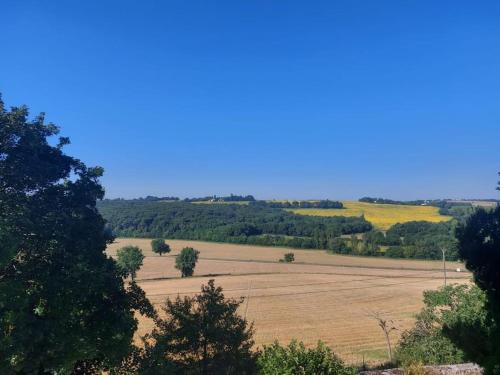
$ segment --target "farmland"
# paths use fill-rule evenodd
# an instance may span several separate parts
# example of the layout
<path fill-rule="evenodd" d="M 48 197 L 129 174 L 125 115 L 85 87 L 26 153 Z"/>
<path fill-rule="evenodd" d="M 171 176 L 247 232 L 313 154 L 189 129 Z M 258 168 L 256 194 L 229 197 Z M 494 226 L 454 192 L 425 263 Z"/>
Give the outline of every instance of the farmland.
<path fill-rule="evenodd" d="M 351 201 L 343 201 L 344 209 L 291 209 L 290 211 L 300 215 L 323 216 L 360 216 L 364 215 L 365 219 L 372 223 L 377 229 L 386 230 L 396 223 L 403 223 L 411 221 L 421 221 L 438 222 L 450 220 L 451 217 L 440 215 L 438 207 L 428 206 L 398 205 L 390 204 L 380 204 Z"/>
<path fill-rule="evenodd" d="M 201 285 L 214 277 L 217 284 L 222 286 L 227 297 L 248 297 L 241 307 L 240 313 L 255 323 L 255 337 L 256 345 L 270 344 L 276 339 L 284 343 L 296 337 L 310 347 L 320 340 L 326 342 L 349 363 L 360 363 L 364 359 L 371 363 L 378 363 L 386 358 L 384 337 L 374 320 L 368 316 L 370 312 L 377 311 L 394 320 L 399 329 L 409 328 L 413 323 L 413 316 L 422 306 L 422 292 L 427 289 L 434 289 L 442 284 L 441 263 L 432 261 L 402 260 L 332 255 L 316 250 L 294 250 L 296 262 L 292 264 L 278 263 L 278 259 L 291 249 L 275 247 L 263 247 L 178 240 L 168 240 L 173 252 L 161 257 L 151 252 L 150 239 L 119 239 L 108 247 L 108 254 L 114 255 L 118 248 L 129 244 L 139 246 L 146 256 L 143 267 L 138 273 L 138 282 L 152 302 L 158 307 L 167 297 L 197 293 Z M 195 277 L 181 279 L 174 267 L 174 256 L 185 246 L 192 246 L 200 251 L 200 260 L 195 271 Z M 468 273 L 453 271 L 464 265 L 454 262 L 448 262 L 450 282 L 467 282 L 470 277 Z M 139 334 L 143 334 L 152 328 L 152 322 L 141 319 Z M 395 341 L 400 331 L 392 337 Z"/>

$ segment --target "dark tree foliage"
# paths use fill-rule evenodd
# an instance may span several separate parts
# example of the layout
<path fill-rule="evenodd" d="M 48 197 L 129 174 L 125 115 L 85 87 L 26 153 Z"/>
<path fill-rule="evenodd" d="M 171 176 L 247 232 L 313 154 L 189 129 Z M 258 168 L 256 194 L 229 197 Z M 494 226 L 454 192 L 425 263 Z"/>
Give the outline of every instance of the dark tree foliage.
<path fill-rule="evenodd" d="M 126 201 L 108 201 L 99 203 L 99 210 L 108 222 L 113 232 L 120 236 L 131 237 L 156 237 L 185 239 L 291 247 L 298 248 L 313 248 L 326 249 L 328 240 L 343 234 L 360 233 L 371 229 L 371 224 L 359 217 L 324 217 L 302 216 L 281 210 L 251 205 L 214 205 L 194 204 L 183 202 L 148 202 Z"/>
<path fill-rule="evenodd" d="M 189 277 L 193 275 L 196 264 L 198 260 L 199 252 L 191 247 L 184 247 L 181 251 L 176 257 L 175 262 L 175 268 L 181 271 L 182 277 Z"/>
<path fill-rule="evenodd" d="M 484 353 L 490 350 L 486 339 L 489 333 L 489 322 L 485 308 L 485 294 L 478 287 L 469 285 L 453 285 L 434 290 L 424 292 L 424 307 L 417 317 L 414 328 L 403 332 L 396 354 L 397 361 L 401 364 L 406 365 L 419 362 L 428 365 L 461 363 L 467 361 L 477 361 L 483 358 Z M 470 350 L 463 350 L 467 346 Z"/>
<path fill-rule="evenodd" d="M 129 200 L 133 201 L 179 201 L 179 197 L 167 196 L 162 197 L 152 196 L 145 196 L 147 197 L 143 197 L 132 199 Z M 117 201 L 124 200 L 126 199 L 120 198 L 116 198 L 114 199 L 104 199 L 104 201 Z"/>
<path fill-rule="evenodd" d="M 456 240 L 454 234 L 455 222 L 446 222 L 434 223 L 423 221 L 414 221 L 401 224 L 396 224 L 389 229 L 386 234 L 386 238 L 391 238 L 391 242 L 395 242 L 397 238 L 400 238 L 400 245 L 395 245 L 399 248 L 385 252 L 387 256 L 391 256 L 398 257 L 402 254 L 404 258 L 429 259 L 442 259 L 442 249 L 446 250 L 446 258 L 450 260 L 456 260 L 458 257 Z M 385 244 L 390 245 L 387 241 Z"/>
<path fill-rule="evenodd" d="M 279 260 L 281 261 L 279 262 L 291 263 L 295 261 L 295 258 L 294 253 L 290 252 L 289 253 L 285 253 L 283 258 Z"/>
<path fill-rule="evenodd" d="M 0 374 L 40 374 L 49 373 L 68 374 L 83 368 L 110 366 L 119 362 L 128 352 L 137 323 L 133 312 L 135 308 L 148 309 L 139 288 L 133 284 L 129 289 L 124 288 L 123 275 L 114 262 L 104 254 L 106 246 L 111 240 L 104 228 L 104 221 L 96 208 L 96 200 L 102 198 L 104 193 L 98 181 L 103 172 L 101 168 L 88 168 L 80 161 L 63 153 L 63 146 L 70 142 L 62 137 L 54 147 L 47 139 L 58 134 L 58 127 L 45 123 L 43 114 L 29 122 L 27 107 L 13 108 L 8 112 L 0 100 Z"/>
<path fill-rule="evenodd" d="M 490 211 L 479 209 L 467 220 L 466 224 L 457 228 L 457 236 L 459 243 L 458 249 L 460 258 L 464 261 L 467 268 L 474 273 L 474 280 L 479 287 L 486 292 L 488 300 L 487 306 L 489 315 L 492 321 L 489 337 L 484 341 L 488 344 L 481 353 L 481 357 L 476 359 L 477 363 L 485 367 L 486 373 L 500 373 L 500 206 Z M 465 352 L 473 354 L 475 345 L 466 345 L 460 342 Z M 462 326 L 462 330 L 474 329 L 474 327 Z"/>
<path fill-rule="evenodd" d="M 268 201 L 260 200 L 258 201 L 250 202 L 254 205 L 262 207 L 277 208 L 287 209 L 288 208 L 321 208 L 325 209 L 329 208 L 336 209 L 343 209 L 343 202 L 326 200 L 312 201 Z"/>
<path fill-rule="evenodd" d="M 459 241 L 459 252 L 460 258 L 464 260 L 467 268 L 473 272 L 475 281 L 478 286 L 484 290 L 496 301 L 500 302 L 500 207 L 490 211 L 480 209 L 468 219 L 466 225 L 457 228 L 457 237 Z"/>
<path fill-rule="evenodd" d="M 160 238 L 156 238 L 158 239 L 153 239 L 151 242 L 152 251 L 155 253 L 159 254 L 160 256 L 165 253 L 169 253 L 171 251 L 170 246 L 166 243 L 164 239 Z"/>
<path fill-rule="evenodd" d="M 329 251 L 329 252 L 339 254 L 351 254 L 355 252 L 355 251 L 352 246 L 353 245 L 349 246 L 347 240 L 338 237 L 331 240 L 328 247 Z"/>
<path fill-rule="evenodd" d="M 226 299 L 221 288 L 215 286 L 214 280 L 210 280 L 207 285 L 202 285 L 201 294 L 191 297 L 177 298 L 173 301 L 168 299 L 163 309 L 166 315 L 166 319 L 157 319 L 155 328 L 152 333 L 145 338 L 145 348 L 141 367 L 138 373 L 146 375 L 181 374 L 239 374 L 252 373 L 254 359 L 251 349 L 253 345 L 253 327 L 237 314 L 237 309 L 243 300 Z"/>

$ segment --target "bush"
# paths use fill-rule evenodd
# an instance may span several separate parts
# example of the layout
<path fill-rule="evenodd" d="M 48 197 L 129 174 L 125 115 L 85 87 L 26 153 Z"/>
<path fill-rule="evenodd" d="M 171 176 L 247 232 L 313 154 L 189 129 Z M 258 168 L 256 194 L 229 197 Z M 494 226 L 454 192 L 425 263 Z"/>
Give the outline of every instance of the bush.
<path fill-rule="evenodd" d="M 466 285 L 454 285 L 443 287 L 438 290 L 424 292 L 424 302 L 425 306 L 418 315 L 414 328 L 403 333 L 396 354 L 397 362 L 403 365 L 420 362 L 427 365 L 434 365 L 459 363 L 477 358 L 481 354 L 476 352 L 474 356 L 466 356 L 459 343 L 467 343 L 471 346 L 475 346 L 482 353 L 487 329 L 488 321 L 485 306 L 486 296 L 478 287 Z"/>
<path fill-rule="evenodd" d="M 350 374 L 355 374 L 354 370 L 345 366 L 341 359 L 334 354 L 324 343 L 319 342 L 315 348 L 310 349 L 306 349 L 303 343 L 294 340 L 287 346 L 282 346 L 277 342 L 269 346 L 264 346 L 263 350 L 257 358 L 257 366 L 260 374 L 265 375 L 280 375 L 284 374 L 295 375 L 308 375 L 319 374 L 326 375 L 333 374 L 337 375 Z"/>
<path fill-rule="evenodd" d="M 284 256 L 283 260 L 285 263 L 289 263 L 294 262 L 295 258 L 294 257 L 294 253 L 291 252 L 289 253 L 284 254 Z"/>

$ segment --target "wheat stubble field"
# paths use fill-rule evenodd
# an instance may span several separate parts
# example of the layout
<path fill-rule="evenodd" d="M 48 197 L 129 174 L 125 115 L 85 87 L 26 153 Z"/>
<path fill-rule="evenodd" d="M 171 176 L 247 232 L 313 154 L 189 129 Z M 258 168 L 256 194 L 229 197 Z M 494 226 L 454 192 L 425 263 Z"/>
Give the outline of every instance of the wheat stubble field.
<path fill-rule="evenodd" d="M 159 256 L 151 252 L 150 239 L 128 239 L 120 238 L 107 249 L 112 256 L 120 246 L 131 245 L 139 246 L 146 256 L 144 264 L 137 277 L 139 284 L 158 309 L 165 299 L 199 292 L 200 286 L 211 278 L 215 279 L 217 285 L 223 286 L 226 297 L 246 298 L 239 311 L 255 324 L 255 345 L 271 344 L 276 339 L 287 344 L 293 337 L 310 346 L 321 340 L 328 344 L 348 363 L 378 363 L 386 358 L 384 335 L 374 319 L 369 316 L 371 312 L 377 312 L 394 321 L 399 330 L 393 334 L 393 342 L 397 341 L 401 330 L 412 326 L 414 314 L 422 307 L 422 291 L 442 286 L 442 262 L 386 259 L 331 255 L 319 250 L 302 250 L 177 240 L 167 240 L 173 250 L 169 255 Z M 191 246 L 200 251 L 200 258 L 195 271 L 195 277 L 182 279 L 174 266 L 174 257 L 184 246 Z M 463 283 L 469 281 L 470 275 L 465 272 L 456 272 L 456 268 L 463 268 L 462 264 L 450 261 L 447 266 L 449 282 Z M 288 251 L 295 252 L 295 264 L 278 263 L 278 259 Z M 139 333 L 144 334 L 152 328 L 152 323 L 145 319 L 141 319 Z"/>

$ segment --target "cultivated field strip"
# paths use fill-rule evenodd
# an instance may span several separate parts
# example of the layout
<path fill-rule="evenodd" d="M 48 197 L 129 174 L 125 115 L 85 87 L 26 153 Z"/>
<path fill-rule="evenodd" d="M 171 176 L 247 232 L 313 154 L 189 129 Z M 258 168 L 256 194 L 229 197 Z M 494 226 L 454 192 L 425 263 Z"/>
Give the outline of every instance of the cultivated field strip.
<path fill-rule="evenodd" d="M 348 266 L 372 268 L 376 268 L 424 270 L 439 270 L 443 267 L 440 262 L 424 260 L 398 259 L 353 256 L 333 255 L 320 250 L 306 250 L 275 247 L 264 247 L 249 245 L 244 245 L 186 240 L 166 240 L 173 250 L 171 254 L 175 256 L 183 247 L 190 246 L 200 251 L 200 258 L 209 259 L 239 260 L 250 261 L 268 261 L 275 262 L 286 253 L 292 251 L 295 255 L 295 259 L 297 263 L 324 265 Z M 146 256 L 160 257 L 158 255 L 151 252 L 150 239 L 126 238 L 118 238 L 115 242 L 108 247 L 108 254 L 114 255 L 117 249 L 126 245 L 132 245 L 139 246 L 143 251 Z M 451 270 L 458 268 L 464 268 L 462 263 L 457 262 L 447 262 L 447 268 Z"/>

